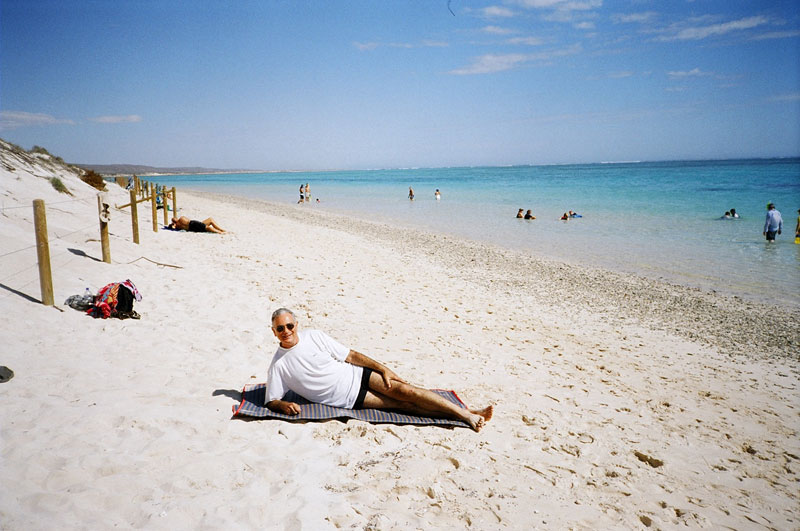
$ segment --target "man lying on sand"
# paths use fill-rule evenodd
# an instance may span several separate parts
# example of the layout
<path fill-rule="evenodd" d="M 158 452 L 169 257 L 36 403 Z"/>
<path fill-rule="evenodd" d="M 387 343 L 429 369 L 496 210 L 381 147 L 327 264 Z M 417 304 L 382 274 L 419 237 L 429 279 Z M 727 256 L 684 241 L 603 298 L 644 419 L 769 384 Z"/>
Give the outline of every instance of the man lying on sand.
<path fill-rule="evenodd" d="M 169 228 L 181 230 L 186 230 L 192 232 L 201 232 L 226 233 L 223 229 L 217 225 L 213 218 L 208 218 L 202 221 L 194 220 L 189 220 L 186 216 L 182 216 L 179 218 L 172 217 L 172 223 L 170 223 Z"/>
<path fill-rule="evenodd" d="M 491 405 L 479 410 L 464 409 L 433 392 L 407 383 L 384 365 L 360 353 L 345 347 L 320 330 L 299 330 L 297 321 L 292 311 L 282 307 L 272 314 L 272 330 L 280 343 L 268 370 L 268 383 L 265 406 L 276 412 L 291 415 L 300 414 L 300 407 L 297 403 L 280 400 L 290 389 L 310 401 L 332 406 L 353 409 L 390 409 L 413 415 L 463 420 L 478 432 L 492 417 L 494 409 Z"/>

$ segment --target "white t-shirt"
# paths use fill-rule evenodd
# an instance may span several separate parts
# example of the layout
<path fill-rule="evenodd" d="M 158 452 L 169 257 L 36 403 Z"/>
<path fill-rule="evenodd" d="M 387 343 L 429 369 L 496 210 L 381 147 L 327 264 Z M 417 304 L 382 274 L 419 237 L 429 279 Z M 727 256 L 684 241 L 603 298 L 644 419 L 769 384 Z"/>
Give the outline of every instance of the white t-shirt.
<path fill-rule="evenodd" d="M 289 350 L 279 346 L 268 369 L 268 384 L 265 403 L 282 398 L 290 389 L 310 401 L 337 407 L 352 408 L 359 394 L 363 368 L 344 361 L 350 350 L 320 330 L 300 330 L 298 334 L 298 343 Z"/>

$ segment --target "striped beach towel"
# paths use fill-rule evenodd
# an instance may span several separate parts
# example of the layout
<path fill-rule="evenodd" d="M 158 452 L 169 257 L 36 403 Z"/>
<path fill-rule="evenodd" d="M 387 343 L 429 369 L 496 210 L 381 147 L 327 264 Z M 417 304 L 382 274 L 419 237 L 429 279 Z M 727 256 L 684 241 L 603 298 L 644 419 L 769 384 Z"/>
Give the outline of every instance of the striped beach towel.
<path fill-rule="evenodd" d="M 233 417 L 274 418 L 278 419 L 311 421 L 315 420 L 340 419 L 352 418 L 374 423 L 383 423 L 450 426 L 470 427 L 465 421 L 415 416 L 383 410 L 371 409 L 363 409 L 357 410 L 334 407 L 310 402 L 291 391 L 284 396 L 283 400 L 294 402 L 300 405 L 301 411 L 298 415 L 287 415 L 274 412 L 263 405 L 266 395 L 266 383 L 247 384 L 242 391 L 242 400 L 238 407 L 233 406 Z M 467 408 L 454 391 L 442 390 L 433 391 L 461 407 Z"/>

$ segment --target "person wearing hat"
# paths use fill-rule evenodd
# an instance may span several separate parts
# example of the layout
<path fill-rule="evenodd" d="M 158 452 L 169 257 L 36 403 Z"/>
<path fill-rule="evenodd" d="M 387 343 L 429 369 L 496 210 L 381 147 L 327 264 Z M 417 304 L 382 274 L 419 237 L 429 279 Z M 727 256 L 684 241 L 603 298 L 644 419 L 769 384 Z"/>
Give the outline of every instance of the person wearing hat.
<path fill-rule="evenodd" d="M 781 234 L 782 228 L 782 218 L 780 212 L 775 207 L 773 203 L 769 202 L 767 205 L 767 211 L 764 228 L 762 234 L 765 235 L 768 242 L 774 242 L 776 234 Z"/>

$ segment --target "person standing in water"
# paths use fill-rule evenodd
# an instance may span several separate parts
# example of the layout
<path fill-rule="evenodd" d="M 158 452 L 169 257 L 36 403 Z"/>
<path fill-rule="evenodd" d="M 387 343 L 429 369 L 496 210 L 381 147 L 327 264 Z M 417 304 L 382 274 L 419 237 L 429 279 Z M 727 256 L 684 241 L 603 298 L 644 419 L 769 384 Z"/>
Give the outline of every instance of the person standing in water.
<path fill-rule="evenodd" d="M 798 241 L 798 238 L 800 238 L 800 209 L 798 209 L 798 215 L 795 232 L 795 243 L 800 243 L 800 241 Z"/>
<path fill-rule="evenodd" d="M 775 208 L 774 204 L 771 202 L 767 204 L 767 209 L 768 209 L 765 220 L 764 228 L 762 232 L 768 242 L 774 243 L 776 234 L 780 235 L 782 231 L 782 218 L 780 212 Z"/>
<path fill-rule="evenodd" d="M 408 196 L 409 200 L 413 201 L 414 199 L 414 192 L 412 187 L 409 187 L 409 191 Z"/>

